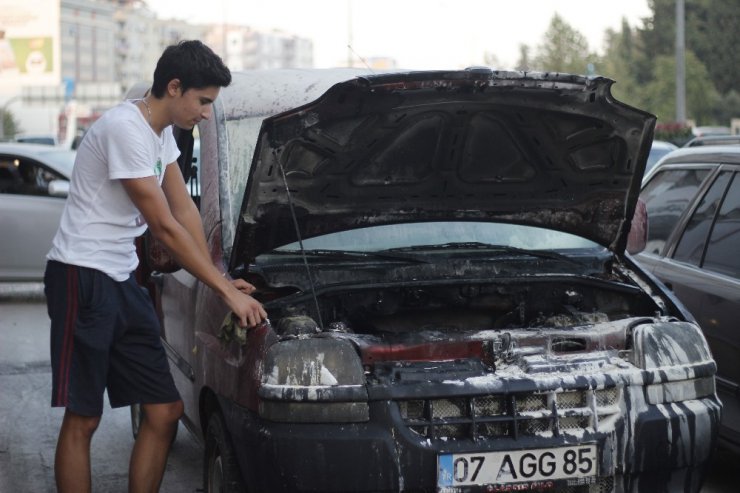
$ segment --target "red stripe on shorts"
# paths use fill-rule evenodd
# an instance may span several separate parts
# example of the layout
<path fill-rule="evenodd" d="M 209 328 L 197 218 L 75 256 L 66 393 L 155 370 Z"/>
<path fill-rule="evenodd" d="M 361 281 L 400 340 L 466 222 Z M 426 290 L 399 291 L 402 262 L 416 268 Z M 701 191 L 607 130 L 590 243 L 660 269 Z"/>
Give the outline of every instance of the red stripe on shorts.
<path fill-rule="evenodd" d="M 58 388 L 57 399 L 57 405 L 66 406 L 68 397 L 69 374 L 71 366 L 71 360 L 74 343 L 74 331 L 77 319 L 78 305 L 78 272 L 76 267 L 68 266 L 67 271 L 67 312 L 65 320 L 63 346 L 60 361 L 59 376 L 60 380 Z"/>

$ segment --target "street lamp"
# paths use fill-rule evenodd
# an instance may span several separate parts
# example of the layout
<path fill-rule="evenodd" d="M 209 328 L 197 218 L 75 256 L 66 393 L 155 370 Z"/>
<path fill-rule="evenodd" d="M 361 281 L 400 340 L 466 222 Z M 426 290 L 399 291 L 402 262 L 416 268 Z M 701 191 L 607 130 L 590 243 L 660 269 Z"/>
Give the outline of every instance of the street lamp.
<path fill-rule="evenodd" d="M 683 123 L 686 121 L 686 98 L 685 75 L 685 17 L 684 0 L 676 0 L 676 40 L 675 45 L 676 67 L 676 121 Z"/>

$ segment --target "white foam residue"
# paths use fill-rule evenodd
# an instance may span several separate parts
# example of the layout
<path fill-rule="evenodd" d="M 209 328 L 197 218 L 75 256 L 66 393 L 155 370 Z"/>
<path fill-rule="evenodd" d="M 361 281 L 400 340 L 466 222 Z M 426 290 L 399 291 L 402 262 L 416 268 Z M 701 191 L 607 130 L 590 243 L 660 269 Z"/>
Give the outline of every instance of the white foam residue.
<path fill-rule="evenodd" d="M 333 386 L 338 384 L 338 381 L 328 368 L 322 365 L 321 369 L 321 373 L 320 384 L 325 385 Z"/>
<path fill-rule="evenodd" d="M 313 401 L 317 400 L 318 398 L 318 389 L 315 387 L 309 387 L 307 390 L 307 399 Z"/>
<path fill-rule="evenodd" d="M 277 367 L 278 366 L 273 366 L 272 370 L 268 376 L 267 377 L 266 384 L 277 385 L 279 382 L 279 371 Z"/>

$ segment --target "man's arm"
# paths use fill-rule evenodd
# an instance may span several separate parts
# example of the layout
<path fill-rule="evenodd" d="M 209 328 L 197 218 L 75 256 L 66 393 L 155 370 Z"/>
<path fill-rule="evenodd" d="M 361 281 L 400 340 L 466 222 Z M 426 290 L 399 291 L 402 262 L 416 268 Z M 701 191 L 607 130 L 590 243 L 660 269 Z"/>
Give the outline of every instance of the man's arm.
<path fill-rule="evenodd" d="M 207 258 L 211 258 L 208 248 L 199 211 L 187 190 L 180 168 L 175 162 L 166 167 L 162 188 L 174 218 L 188 231 Z M 253 285 L 241 279 L 230 280 L 234 286 L 247 294 L 251 294 L 255 289 Z"/>
<path fill-rule="evenodd" d="M 202 223 L 198 209 L 187 191 L 182 173 L 177 163 L 173 163 L 165 167 L 165 173 L 162 184 L 162 189 L 169 205 L 169 208 L 173 216 L 188 232 L 206 257 L 210 258 Z"/>
<path fill-rule="evenodd" d="M 185 213 L 187 226 L 180 223 L 174 216 L 164 192 L 153 175 L 145 178 L 123 179 L 121 181 L 127 193 L 145 219 L 152 233 L 170 252 L 178 263 L 196 277 L 217 292 L 236 315 L 243 326 L 254 326 L 266 318 L 266 313 L 260 303 L 239 290 L 221 274 L 212 262 L 208 254 L 204 236 L 201 226 L 198 234 L 194 237 L 189 231 L 195 227 L 192 217 Z M 182 204 L 179 204 L 179 199 L 175 199 L 175 208 L 180 209 L 177 214 L 183 214 Z M 173 174 L 169 178 L 171 182 L 177 175 Z M 187 196 L 183 187 L 183 195 Z M 197 223 L 201 224 L 198 216 Z"/>

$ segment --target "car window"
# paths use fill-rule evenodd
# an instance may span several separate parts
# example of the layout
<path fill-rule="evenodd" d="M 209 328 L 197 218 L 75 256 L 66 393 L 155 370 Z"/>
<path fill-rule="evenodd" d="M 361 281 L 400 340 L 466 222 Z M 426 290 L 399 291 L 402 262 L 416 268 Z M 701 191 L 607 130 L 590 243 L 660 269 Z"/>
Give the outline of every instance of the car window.
<path fill-rule="evenodd" d="M 700 266 L 707 237 L 722 199 L 732 176 L 732 172 L 725 172 L 720 174 L 705 195 L 689 221 L 677 246 L 674 255 L 674 259 Z"/>
<path fill-rule="evenodd" d="M 709 173 L 708 169 L 676 169 L 661 171 L 653 176 L 643 189 L 640 196 L 647 206 L 648 216 L 648 238 L 645 253 L 660 254 L 669 236 L 689 204 L 693 199 L 702 183 Z"/>
<path fill-rule="evenodd" d="M 0 193 L 10 193 L 22 180 L 16 166 L 12 160 L 2 157 L 0 160 Z"/>
<path fill-rule="evenodd" d="M 740 279 L 740 256 L 737 251 L 740 244 L 740 178 L 735 174 L 721 207 L 716 221 L 712 231 L 704 262 L 704 268 Z"/>
<path fill-rule="evenodd" d="M 263 118 L 263 116 L 228 120 L 226 124 L 229 146 L 228 159 L 219 163 L 221 178 L 221 191 L 220 202 L 223 221 L 222 232 L 223 247 L 227 249 L 233 244 L 237 221 L 239 216 L 246 184 Z"/>
<path fill-rule="evenodd" d="M 67 177 L 71 177 L 74 163 L 76 156 L 76 151 L 64 149 L 55 149 L 40 153 L 40 159 L 45 162 L 46 162 L 60 172 L 60 174 Z"/>
<path fill-rule="evenodd" d="M 666 142 L 654 142 L 650 150 L 647 161 L 645 169 L 645 173 L 652 169 L 657 162 L 664 156 L 673 150 L 677 148 L 676 146 Z"/>
<path fill-rule="evenodd" d="M 303 245 L 306 250 L 319 249 L 360 251 L 379 251 L 392 248 L 400 248 L 424 245 L 441 245 L 451 243 L 483 243 L 538 250 L 578 248 L 591 248 L 599 246 L 592 241 L 570 234 L 536 227 L 501 223 L 461 222 L 425 222 L 419 223 L 385 225 L 362 228 L 324 235 L 304 240 Z M 297 241 L 279 248 L 276 250 L 298 250 L 300 246 Z"/>
<path fill-rule="evenodd" d="M 64 179 L 61 175 L 50 170 L 37 162 L 26 158 L 10 156 L 0 156 L 0 193 L 22 195 L 48 195 L 48 185 L 50 181 L 57 179 Z"/>

